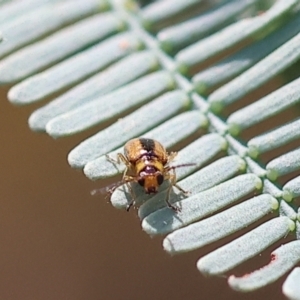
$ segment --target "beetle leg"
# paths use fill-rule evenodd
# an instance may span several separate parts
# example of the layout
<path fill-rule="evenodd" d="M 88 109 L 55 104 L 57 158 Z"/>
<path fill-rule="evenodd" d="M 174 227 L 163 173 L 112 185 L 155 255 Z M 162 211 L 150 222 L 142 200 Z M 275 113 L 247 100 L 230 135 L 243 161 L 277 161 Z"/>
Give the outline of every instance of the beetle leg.
<path fill-rule="evenodd" d="M 130 163 L 127 159 L 122 153 L 118 153 L 117 155 L 117 159 L 115 159 L 111 157 L 107 154 L 105 155 L 107 160 L 114 164 L 117 169 L 118 169 L 116 165 L 116 164 L 120 164 L 122 162 L 125 166 L 126 167 L 123 173 L 122 181 L 126 177 L 128 170 L 129 169 L 131 168 L 131 164 Z"/>
<path fill-rule="evenodd" d="M 128 170 L 131 169 L 131 164 L 127 159 L 122 153 L 118 153 L 117 155 L 117 159 L 114 159 L 110 157 L 110 156 L 106 154 L 106 159 L 114 164 L 119 164 L 122 162 L 125 166 L 125 171 L 124 169 L 122 180 L 123 184 L 126 184 L 130 193 L 132 200 L 127 204 L 126 209 L 128 212 L 132 206 L 135 202 L 136 197 L 131 185 L 130 182 L 135 181 L 136 181 L 136 177 L 131 176 L 127 175 Z"/>
<path fill-rule="evenodd" d="M 118 159 L 119 163 L 120 161 L 124 163 L 126 167 L 123 173 L 122 181 L 123 180 L 127 181 L 126 180 L 125 178 L 128 177 L 127 174 L 128 170 L 131 168 L 131 164 L 130 163 L 127 159 L 122 153 L 118 153 Z"/>
<path fill-rule="evenodd" d="M 170 196 L 170 194 L 172 186 L 171 185 L 168 189 L 167 194 L 165 201 L 168 207 L 169 208 L 175 211 L 176 212 L 180 212 L 181 210 L 180 208 L 174 205 L 173 205 L 169 202 Z"/>
<path fill-rule="evenodd" d="M 175 187 L 184 194 L 187 195 L 189 194 L 189 192 L 181 188 L 177 183 L 176 173 L 174 168 L 171 168 L 171 169 L 173 172 L 173 174 L 170 174 L 165 178 L 170 180 L 171 184 L 169 188 L 172 188 L 173 185 Z"/>
<path fill-rule="evenodd" d="M 178 153 L 176 152 L 171 152 L 168 157 L 168 163 L 172 162 L 174 160 Z"/>
<path fill-rule="evenodd" d="M 125 181 L 131 196 L 131 200 L 126 206 L 126 211 L 129 211 L 131 207 L 132 207 L 135 202 L 136 198 L 135 194 L 130 183 L 131 182 L 136 180 L 136 178 L 132 176 L 124 175 L 123 177 L 123 181 Z"/>
<path fill-rule="evenodd" d="M 171 204 L 169 201 L 171 190 L 173 186 L 175 187 L 186 196 L 190 193 L 189 192 L 180 187 L 176 182 L 177 182 L 176 174 L 175 169 L 172 168 L 172 169 L 168 171 L 173 171 L 173 174 L 168 173 L 165 175 L 165 179 L 168 179 L 170 182 L 170 184 L 167 191 L 167 196 L 165 201 L 166 201 L 168 207 L 171 208 L 177 212 L 179 212 L 181 209 Z"/>
<path fill-rule="evenodd" d="M 110 156 L 107 154 L 105 154 L 106 160 L 114 164 L 119 164 L 120 163 L 119 158 L 115 159 Z"/>
<path fill-rule="evenodd" d="M 121 153 L 116 154 L 118 155 L 118 160 L 119 164 L 120 162 L 124 163 L 127 167 L 130 167 L 131 165 L 129 161 L 128 162 L 127 158 Z"/>
<path fill-rule="evenodd" d="M 180 212 L 181 210 L 180 208 L 171 204 L 169 200 L 170 199 L 170 195 L 172 187 L 175 186 L 177 187 L 176 182 L 176 175 L 174 170 L 173 169 L 174 174 L 167 173 L 165 176 L 165 179 L 169 179 L 170 183 L 169 187 L 168 188 L 166 197 L 165 201 L 168 207 L 172 209 L 176 212 Z"/>
<path fill-rule="evenodd" d="M 106 159 L 112 163 L 115 164 L 120 164 L 121 162 L 125 164 L 126 166 L 130 166 L 130 163 L 125 156 L 121 153 L 117 153 L 117 159 L 115 159 L 111 157 L 107 154 L 105 154 Z"/>
<path fill-rule="evenodd" d="M 173 186 L 174 186 L 185 195 L 187 196 L 189 193 L 190 192 L 183 189 L 177 184 L 173 184 Z"/>

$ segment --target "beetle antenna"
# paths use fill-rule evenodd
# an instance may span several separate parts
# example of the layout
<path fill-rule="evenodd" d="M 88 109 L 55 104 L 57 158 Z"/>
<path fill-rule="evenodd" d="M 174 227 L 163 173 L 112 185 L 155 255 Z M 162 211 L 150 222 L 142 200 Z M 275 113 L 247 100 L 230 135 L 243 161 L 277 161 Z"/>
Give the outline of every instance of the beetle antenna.
<path fill-rule="evenodd" d="M 114 183 L 102 188 L 95 189 L 90 192 L 92 196 L 98 195 L 101 194 L 113 193 L 115 189 L 124 184 L 126 182 L 120 181 L 115 183 Z"/>
<path fill-rule="evenodd" d="M 177 165 L 173 166 L 169 166 L 167 169 L 167 171 L 173 170 L 177 168 L 184 167 L 193 166 L 197 165 L 194 163 L 189 163 L 185 164 Z"/>
<path fill-rule="evenodd" d="M 111 194 L 119 187 L 129 182 L 135 181 L 131 178 L 127 179 L 124 179 L 120 181 L 114 183 L 102 188 L 95 189 L 90 192 L 92 196 L 98 195 L 101 194 Z"/>

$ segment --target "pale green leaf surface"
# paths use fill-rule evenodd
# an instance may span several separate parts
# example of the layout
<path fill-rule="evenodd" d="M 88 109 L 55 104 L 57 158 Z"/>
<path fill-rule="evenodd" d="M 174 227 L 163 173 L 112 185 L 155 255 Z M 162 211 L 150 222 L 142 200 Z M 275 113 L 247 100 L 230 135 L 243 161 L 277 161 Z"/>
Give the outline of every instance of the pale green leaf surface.
<path fill-rule="evenodd" d="M 224 136 L 225 136 L 228 131 L 228 127 L 227 123 L 226 123 L 217 116 L 210 112 L 208 112 L 207 116 L 209 120 L 210 126 L 210 131 L 217 132 L 221 135 Z"/>
<path fill-rule="evenodd" d="M 287 182 L 283 187 L 283 198 L 288 201 L 291 201 L 292 199 L 300 196 L 300 176 L 298 176 Z"/>
<path fill-rule="evenodd" d="M 193 142 L 179 151 L 172 165 L 176 164 L 195 163 L 195 166 L 191 166 L 188 168 L 179 168 L 176 172 L 178 178 L 185 176 L 194 171 L 206 163 L 222 150 L 226 150 L 227 146 L 226 140 L 217 134 L 212 133 L 204 136 Z M 108 161 L 106 157 L 102 156 L 95 160 L 90 162 L 85 166 L 84 171 L 86 176 L 93 180 L 114 176 L 124 171 L 126 166 L 123 163 L 115 165 L 112 162 Z M 147 132 L 147 137 L 155 137 L 155 139 L 159 141 L 166 147 L 170 147 L 170 140 L 163 139 L 156 133 Z M 120 148 L 112 152 L 108 153 L 109 157 L 117 161 L 117 153 L 123 153 L 123 149 Z M 147 107 L 149 113 L 151 110 L 148 103 Z"/>
<path fill-rule="evenodd" d="M 226 134 L 225 137 L 228 142 L 229 146 L 228 152 L 230 155 L 237 154 L 241 157 L 244 158 L 247 156 L 247 148 L 241 143 L 236 139 L 231 136 L 230 134 Z"/>
<path fill-rule="evenodd" d="M 252 0 L 210 1 L 204 4 L 201 0 L 174 1 L 161 0 L 140 9 L 135 0 L 86 0 L 50 0 L 46 3 L 41 0 L 25 0 L 19 8 L 11 6 L 1 24 L 4 40 L 0 47 L 0 55 L 9 55 L 0 64 L 15 57 L 20 57 L 1 76 L 14 78 L 9 69 L 24 75 L 34 74 L 12 88 L 9 93 L 10 100 L 20 105 L 48 98 L 56 93 L 55 99 L 34 112 L 29 119 L 30 128 L 48 132 L 54 136 L 65 136 L 101 123 L 106 120 L 119 120 L 78 145 L 69 155 L 69 161 L 73 167 L 83 168 L 86 175 L 92 179 L 103 178 L 116 175 L 124 170 L 123 164 L 112 164 L 104 155 L 114 158 L 130 138 L 142 136 L 157 139 L 171 151 L 180 151 L 172 165 L 195 162 L 195 165 L 176 169 L 178 185 L 191 193 L 185 196 L 177 188 L 172 188 L 170 201 L 183 209 L 177 214 L 167 208 L 165 200 L 169 182 L 165 181 L 157 195 L 147 195 L 139 184 L 132 184 L 143 228 L 152 235 L 170 233 L 163 244 L 169 253 L 185 252 L 211 243 L 251 225 L 253 230 L 200 259 L 198 266 L 203 273 L 214 275 L 222 274 L 258 254 L 291 231 L 295 239 L 300 239 L 300 230 L 299 187 L 299 126 L 297 116 L 299 101 L 299 73 L 295 63 L 299 60 L 299 0 L 258 1 Z M 299 244 L 280 247 L 285 250 L 272 263 L 243 277 L 228 277 L 231 287 L 240 291 L 250 291 L 271 283 L 299 263 Z M 245 106 L 244 97 L 250 92 L 256 93 L 257 88 L 285 75 L 286 85 L 268 95 Z M 111 201 L 115 207 L 124 208 L 133 198 L 125 184 L 113 193 Z M 98 13 L 106 9 L 110 11 L 101 15 L 109 18 L 101 28 L 87 26 L 79 35 L 75 28 L 96 18 Z M 276 128 L 268 123 L 268 133 L 262 126 L 266 122 L 284 117 L 293 109 L 293 117 Z M 143 79 L 165 72 L 170 80 L 161 80 L 140 85 Z M 273 219 L 256 228 L 254 222 L 274 216 Z M 290 175 L 284 187 L 276 177 Z M 208 93 L 214 88 L 218 89 L 205 99 L 198 92 Z M 75 34 L 60 39 L 61 34 L 68 31 Z M 6 5 L 0 0 L 0 17 Z M 156 93 L 158 87 L 165 86 L 166 81 L 171 85 Z M 179 49 L 195 41 L 195 43 L 177 53 Z M 25 49 L 38 49 L 29 55 Z M 232 81 L 221 87 L 222 82 L 230 80 L 234 76 Z M 254 132 L 258 127 L 261 132 L 259 136 Z M 63 95 L 57 93 L 70 87 Z M 178 72 L 189 72 L 186 77 Z M 290 147 L 287 154 L 283 147 Z M 250 131 L 251 141 L 246 137 Z M 262 162 L 256 158 L 261 154 Z M 52 43 L 44 43 L 52 38 Z M 20 0 L 9 2 L 17 4 Z M 157 70 L 161 71 L 146 75 Z"/>
<path fill-rule="evenodd" d="M 250 173 L 250 172 L 255 174 L 259 177 L 261 178 L 265 178 L 266 176 L 266 170 L 258 163 L 249 157 L 244 157 L 244 158 L 247 164 L 248 168 L 248 172 Z M 274 196 L 273 193 L 272 195 Z"/>
<path fill-rule="evenodd" d="M 256 42 L 241 50 L 235 54 L 225 58 L 213 66 L 207 68 L 194 76 L 192 80 L 199 92 L 205 92 L 223 82 L 230 80 L 249 68 L 269 54 L 281 45 L 283 44 L 300 31 L 300 19 L 299 15 L 286 25 L 263 39 Z"/>
<path fill-rule="evenodd" d="M 11 83 L 18 81 L 40 70 L 73 54 L 83 49 L 120 30 L 124 24 L 110 12 L 93 16 L 61 30 L 43 40 L 28 46 L 7 57 L 0 62 L 0 84 Z M 102 47 L 102 43 L 94 47 L 85 56 L 90 55 L 90 59 L 94 58 L 93 61 L 97 71 L 98 59 L 95 57 L 100 57 L 106 53 L 101 54 Z M 121 42 L 119 41 L 118 47 L 121 48 Z M 114 41 L 118 38 L 113 37 Z M 80 53 L 80 56 L 85 55 Z"/>
<path fill-rule="evenodd" d="M 171 254 L 175 254 L 193 250 L 204 246 L 227 236 L 235 232 L 248 226 L 271 212 L 278 207 L 278 203 L 276 199 L 267 194 L 262 194 L 262 195 L 252 198 L 204 220 L 190 225 L 181 229 L 176 230 L 165 237 L 163 244 L 164 249 Z"/>
<path fill-rule="evenodd" d="M 153 3 L 149 5 L 141 11 L 141 17 L 143 21 L 151 24 L 156 23 L 174 16 L 181 13 L 181 11 L 193 6 L 194 5 L 202 2 L 204 0 L 190 0 L 180 1 L 166 0 L 162 0 L 164 1 L 160 1 Z"/>
<path fill-rule="evenodd" d="M 67 1 L 52 3 L 48 3 L 34 10 L 29 13 L 11 21 L 3 24 L 1 26 L 2 33 L 4 37 L 9 36 L 1 46 L 0 51 L 0 57 L 1 57 L 45 35 L 46 34 L 72 22 L 79 20 L 105 8 L 105 2 L 100 0 L 85 0 L 84 2 L 80 0 L 69 0 Z"/>
<path fill-rule="evenodd" d="M 190 195 L 196 194 L 211 188 L 227 180 L 240 173 L 245 172 L 246 165 L 244 161 L 240 157 L 236 156 L 229 156 L 220 159 L 210 164 L 206 167 L 200 170 L 192 175 L 181 181 L 179 181 L 179 185 L 190 193 Z M 166 192 L 162 192 L 162 193 L 146 201 L 139 209 L 138 213 L 140 218 L 142 219 L 154 212 L 162 208 L 166 208 Z M 181 192 L 174 188 L 171 195 L 170 202 L 174 203 L 184 198 Z M 145 200 L 145 196 L 141 194 L 140 198 L 137 196 L 137 203 L 142 202 L 140 201 Z"/>
<path fill-rule="evenodd" d="M 279 215 L 282 216 L 286 216 L 290 219 L 296 221 L 297 218 L 297 214 L 295 210 L 289 205 L 284 201 L 280 201 L 279 211 Z"/>
<path fill-rule="evenodd" d="M 294 150 L 280 156 L 276 158 L 271 161 L 266 165 L 267 175 L 270 180 L 275 180 L 280 176 L 290 173 L 294 171 L 299 170 L 300 166 L 300 148 Z"/>
<path fill-rule="evenodd" d="M 241 20 L 210 36 L 180 51 L 175 57 L 176 61 L 180 64 L 183 69 L 191 67 L 194 65 L 204 61 L 209 58 L 231 47 L 260 32 L 265 30 L 285 14 L 293 9 L 297 5 L 298 1 L 294 0 L 279 0 L 265 13 L 257 17 Z"/>
<path fill-rule="evenodd" d="M 176 206 L 182 210 L 177 213 L 167 207 L 162 208 L 152 213 L 143 219 L 142 223 L 142 227 L 147 233 L 152 235 L 157 234 L 165 234 L 187 225 L 193 222 L 201 219 L 225 207 L 234 203 L 244 196 L 245 196 L 249 193 L 260 189 L 262 184 L 259 178 L 253 174 L 243 174 L 218 185 L 210 189 L 196 194 L 184 199 L 176 201 Z"/>
<path fill-rule="evenodd" d="M 300 102 L 300 79 L 297 79 L 284 86 L 268 95 L 253 103 L 237 111 L 230 115 L 227 121 L 229 129 L 232 134 L 236 134 L 245 129 L 263 121 L 273 116 L 278 114 L 288 108 Z M 300 33 L 299 35 L 299 43 L 300 41 Z"/>
<path fill-rule="evenodd" d="M 220 88 L 215 91 L 209 96 L 208 100 L 211 104 L 213 109 L 217 111 L 220 110 L 227 105 L 239 100 L 241 98 L 250 92 L 259 87 L 275 76 L 282 72 L 294 63 L 300 58 L 300 34 L 297 35 L 274 51 L 272 53 L 245 72 Z M 247 122 L 243 123 L 247 125 Z"/>
<path fill-rule="evenodd" d="M 92 77 L 68 91 L 51 102 L 35 111 L 29 118 L 29 125 L 34 130 L 44 130 L 47 123 L 56 116 L 60 115 L 91 101 L 97 97 L 104 95 L 125 84 L 143 75 L 153 69 L 157 68 L 157 62 L 152 54 L 142 52 L 133 54 L 100 73 Z M 143 60 L 144 64 L 141 63 Z"/>
<path fill-rule="evenodd" d="M 93 47 L 59 63 L 43 72 L 33 76 L 12 87 L 8 93 L 8 97 L 11 102 L 15 104 L 27 104 L 41 100 L 48 96 L 81 80 L 101 69 L 131 53 L 137 51 L 140 45 L 139 41 L 128 32 L 116 35 Z M 133 72 L 128 72 L 125 63 L 121 66 L 118 64 L 113 65 L 111 68 L 104 71 L 106 80 L 103 83 L 98 76 L 97 83 L 102 88 L 101 92 L 103 93 L 104 87 L 104 83 L 110 82 L 111 71 L 121 67 L 122 72 L 126 74 L 125 69 L 128 73 L 129 78 L 137 77 L 152 68 L 154 69 L 157 63 L 152 53 L 147 52 L 142 58 L 140 54 L 135 53 L 134 59 L 126 63 L 131 65 L 136 64 L 140 66 Z M 63 106 L 66 107 L 66 100 L 64 100 Z M 118 74 L 122 74 L 119 69 Z M 125 84 L 129 80 L 124 80 Z M 122 43 L 125 47 L 121 47 Z M 140 60 L 144 61 L 141 64 Z M 89 95 L 84 96 L 88 98 Z M 94 89 L 91 90 L 95 93 Z M 114 80 L 116 81 L 115 75 Z"/>
<path fill-rule="evenodd" d="M 300 267 L 297 267 L 290 273 L 283 285 L 283 292 L 287 298 L 294 300 L 300 300 L 300 283 L 299 285 L 300 279 Z"/>
<path fill-rule="evenodd" d="M 255 290 L 273 282 L 278 279 L 292 268 L 299 263 L 300 259 L 300 241 L 293 241 L 288 243 L 281 246 L 277 249 L 271 253 L 271 262 L 267 265 L 262 268 L 251 273 L 247 273 L 247 276 L 240 277 L 230 276 L 228 280 L 229 284 L 233 289 L 245 292 Z M 279 217 L 281 218 L 277 218 L 276 222 L 273 220 L 259 227 L 261 227 L 262 230 L 265 226 L 265 232 L 260 232 L 266 240 L 266 242 L 270 242 L 269 231 L 274 233 L 274 230 L 278 230 L 278 234 L 282 233 L 283 237 L 288 231 L 288 224 L 290 221 L 286 218 Z M 253 236 L 253 241 L 255 242 L 260 238 L 256 236 Z M 265 225 L 269 225 L 273 224 L 274 228 Z M 298 290 L 300 285 L 298 281 Z M 252 243 L 248 246 L 252 247 Z M 260 241 L 263 241 L 262 237 Z M 265 246 L 264 244 L 259 246 Z M 259 233 L 258 231 L 255 233 Z"/>
<path fill-rule="evenodd" d="M 198 270 L 207 275 L 220 275 L 230 270 L 245 261 L 257 255 L 281 238 L 285 237 L 289 232 L 293 223 L 288 217 L 277 217 L 263 224 L 229 243 L 213 251 L 201 258 L 197 263 Z M 231 286 L 237 285 L 231 279 Z M 293 257 L 297 253 L 293 252 Z M 248 274 L 247 278 L 249 278 Z"/>
<path fill-rule="evenodd" d="M 195 194 L 210 188 L 232 177 L 238 173 L 245 171 L 246 164 L 239 156 L 229 156 L 220 159 L 210 164 L 183 180 L 178 182 L 180 186 L 188 191 L 190 195 Z M 159 209 L 166 207 L 165 199 L 166 197 L 166 191 L 162 191 L 167 188 L 168 184 L 161 187 L 162 192 L 157 195 L 151 197 L 145 197 L 145 194 L 137 184 L 133 188 L 136 194 L 136 204 L 139 205 L 144 202 L 143 206 L 140 206 L 138 212 L 140 219 L 142 219 Z M 111 197 L 112 206 L 113 205 L 118 208 L 124 209 L 130 200 L 126 197 L 127 187 L 123 187 L 115 190 Z M 171 193 L 170 202 L 175 202 L 183 198 L 183 194 L 174 188 Z"/>
<path fill-rule="evenodd" d="M 68 160 L 71 166 L 78 168 L 83 168 L 85 164 L 99 157 L 120 146 L 132 138 L 141 135 L 152 127 L 151 122 L 148 122 L 144 115 L 139 115 L 129 123 L 126 118 L 117 121 L 117 122 L 84 141 L 76 147 L 69 153 Z M 206 125 L 206 118 L 197 111 L 191 111 L 180 115 L 171 119 L 160 126 L 164 126 L 165 135 L 173 132 L 182 139 L 187 137 L 194 133 L 202 127 Z M 152 111 L 153 115 L 148 113 L 147 117 L 151 120 L 154 115 L 162 114 L 166 109 L 163 107 L 157 107 L 157 111 Z M 174 135 L 169 137 L 174 141 Z M 162 130 L 158 126 L 156 130 Z"/>
<path fill-rule="evenodd" d="M 221 3 L 220 6 L 215 8 L 189 20 L 173 26 L 165 28 L 158 33 L 157 37 L 158 39 L 166 49 L 176 49 L 187 45 L 202 38 L 206 35 L 219 27 L 235 17 L 239 14 L 243 12 L 258 0 L 235 0 L 229 2 Z M 174 6 L 173 2 L 170 6 Z"/>
<path fill-rule="evenodd" d="M 147 75 L 113 92 L 98 98 L 67 113 L 60 115 L 49 122 L 46 126 L 46 130 L 49 135 L 56 137 L 71 135 L 84 130 L 110 119 L 147 102 L 172 88 L 173 82 L 172 77 L 165 71 L 159 71 L 148 75 Z"/>
<path fill-rule="evenodd" d="M 268 193 L 277 199 L 278 199 L 282 198 L 283 194 L 282 190 L 276 185 L 268 179 L 266 178 L 264 178 L 263 181 L 263 193 Z"/>
<path fill-rule="evenodd" d="M 206 114 L 208 118 L 210 118 L 209 107 L 209 106 L 206 100 L 198 94 L 193 91 L 190 89 L 184 89 L 188 91 L 189 91 L 191 98 L 193 102 L 193 107 L 200 110 L 205 114 Z M 180 86 L 181 86 L 179 81 L 178 77 L 183 78 L 185 78 L 180 75 L 175 74 L 178 76 L 174 76 L 177 81 L 178 81 Z M 219 133 L 222 135 L 222 132 Z"/>
<path fill-rule="evenodd" d="M 277 128 L 261 135 L 257 136 L 248 141 L 249 154 L 254 158 L 263 153 L 274 149 L 300 138 L 300 118 L 294 121 Z"/>
<path fill-rule="evenodd" d="M 0 24 L 7 22 L 14 18 L 19 17 L 29 12 L 33 9 L 35 9 L 42 5 L 47 4 L 51 1 L 47 0 L 17 0 L 13 1 L 9 0 L 0 0 L 0 4 L 7 2 L 6 4 L 1 7 L 0 14 Z M 51 0 L 52 4 L 53 3 L 61 1 L 62 0 Z"/>

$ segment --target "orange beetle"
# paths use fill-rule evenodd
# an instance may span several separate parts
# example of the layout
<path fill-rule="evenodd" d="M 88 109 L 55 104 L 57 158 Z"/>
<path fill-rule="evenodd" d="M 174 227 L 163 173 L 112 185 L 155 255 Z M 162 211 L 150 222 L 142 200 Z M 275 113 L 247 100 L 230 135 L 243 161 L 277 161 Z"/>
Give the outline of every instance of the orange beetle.
<path fill-rule="evenodd" d="M 178 152 L 172 152 L 168 154 L 165 148 L 158 141 L 147 138 L 136 138 L 127 142 L 124 147 L 124 156 L 122 153 L 118 153 L 118 159 L 114 160 L 107 155 L 107 159 L 113 163 L 124 163 L 126 167 L 125 172 L 124 170 L 122 181 L 114 185 L 112 189 L 108 189 L 111 193 L 118 187 L 126 183 L 133 199 L 128 204 L 126 209 L 128 212 L 135 201 L 135 196 L 130 183 L 132 182 L 136 182 L 143 186 L 146 194 L 156 194 L 160 185 L 166 180 L 170 180 L 170 185 L 167 192 L 166 202 L 168 207 L 172 209 L 176 212 L 180 210 L 178 207 L 174 206 L 169 202 L 170 192 L 173 186 L 185 194 L 189 193 L 176 184 L 176 176 L 175 169 L 179 167 L 191 166 L 195 164 L 183 164 L 175 166 L 170 166 L 169 163 L 174 160 Z M 132 175 L 126 174 L 130 171 Z"/>

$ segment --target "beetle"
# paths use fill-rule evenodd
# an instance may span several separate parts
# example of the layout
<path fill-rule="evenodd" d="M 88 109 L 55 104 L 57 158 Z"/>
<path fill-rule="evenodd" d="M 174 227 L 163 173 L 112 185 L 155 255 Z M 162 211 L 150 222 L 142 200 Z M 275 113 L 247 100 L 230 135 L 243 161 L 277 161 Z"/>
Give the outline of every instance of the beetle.
<path fill-rule="evenodd" d="M 111 193 L 118 187 L 126 183 L 133 199 L 127 205 L 126 209 L 128 212 L 135 201 L 135 196 L 132 188 L 130 184 L 132 182 L 136 182 L 144 188 L 146 194 L 156 194 L 160 185 L 166 180 L 169 180 L 170 184 L 167 191 L 167 195 L 165 200 L 168 207 L 172 209 L 176 212 L 180 211 L 180 209 L 169 202 L 170 193 L 173 186 L 186 195 L 189 194 L 176 183 L 176 174 L 175 169 L 180 167 L 192 166 L 196 164 L 183 164 L 175 166 L 169 166 L 176 156 L 177 152 L 168 153 L 161 143 L 153 139 L 145 138 L 135 138 L 127 142 L 124 147 L 124 154 L 120 153 L 117 154 L 118 158 L 116 161 L 107 155 L 106 158 L 113 163 L 124 163 L 125 167 L 122 180 L 111 189 L 109 190 Z M 132 173 L 132 175 L 128 175 L 128 171 Z"/>

